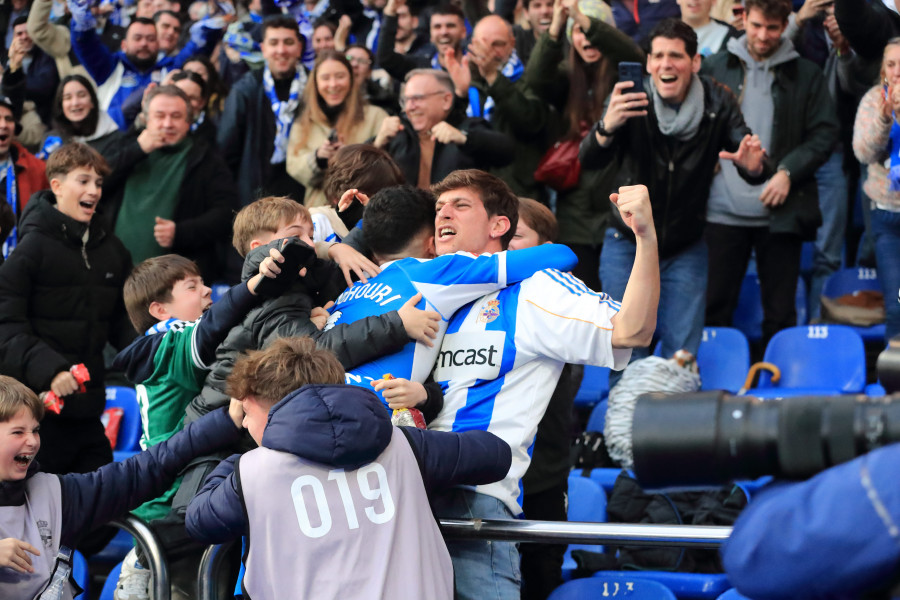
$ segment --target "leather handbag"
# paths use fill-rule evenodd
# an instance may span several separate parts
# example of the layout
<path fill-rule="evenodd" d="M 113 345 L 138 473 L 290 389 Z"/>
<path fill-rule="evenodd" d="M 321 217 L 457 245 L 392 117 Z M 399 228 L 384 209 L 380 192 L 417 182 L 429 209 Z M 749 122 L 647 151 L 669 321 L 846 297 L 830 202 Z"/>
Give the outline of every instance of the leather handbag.
<path fill-rule="evenodd" d="M 535 171 L 534 176 L 535 181 L 546 185 L 560 192 L 567 191 L 577 186 L 580 175 L 581 167 L 578 156 L 581 139 L 570 139 L 556 142 L 553 146 L 549 148 L 541 159 Z"/>

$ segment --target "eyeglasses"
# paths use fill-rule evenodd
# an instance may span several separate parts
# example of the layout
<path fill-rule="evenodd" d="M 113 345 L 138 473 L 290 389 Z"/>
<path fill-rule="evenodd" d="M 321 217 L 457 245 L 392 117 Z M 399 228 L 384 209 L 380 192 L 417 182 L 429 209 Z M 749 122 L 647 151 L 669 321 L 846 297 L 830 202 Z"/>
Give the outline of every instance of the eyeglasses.
<path fill-rule="evenodd" d="M 372 64 L 371 60 L 363 58 L 350 56 L 349 55 L 345 57 L 350 64 L 355 65 L 363 65 L 368 66 Z"/>
<path fill-rule="evenodd" d="M 409 96 L 399 96 L 399 102 L 400 106 L 404 106 L 411 103 L 418 104 L 424 101 L 428 97 L 441 94 L 450 93 L 444 90 L 437 91 L 428 93 Z"/>

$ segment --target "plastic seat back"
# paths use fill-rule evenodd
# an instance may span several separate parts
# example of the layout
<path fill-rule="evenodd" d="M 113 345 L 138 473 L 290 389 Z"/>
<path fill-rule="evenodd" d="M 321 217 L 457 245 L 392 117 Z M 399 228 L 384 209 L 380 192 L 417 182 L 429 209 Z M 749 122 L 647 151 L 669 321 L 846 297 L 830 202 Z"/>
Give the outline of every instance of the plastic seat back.
<path fill-rule="evenodd" d="M 106 390 L 106 408 L 117 407 L 123 409 L 123 416 L 120 425 L 116 445 L 114 450 L 122 453 L 127 456 L 140 451 L 140 438 L 142 430 L 140 412 L 135 389 L 130 387 L 116 386 L 108 386 Z M 119 455 L 115 458 L 119 461 Z"/>
<path fill-rule="evenodd" d="M 594 406 L 609 395 L 609 375 L 610 369 L 606 367 L 598 367 L 590 365 L 585 365 L 582 381 L 574 400 L 575 406 Z"/>
<path fill-rule="evenodd" d="M 570 581 L 555 589 L 547 600 L 595 600 L 601 598 L 627 598 L 633 600 L 675 600 L 676 596 L 662 584 L 649 580 L 634 578 L 608 578 L 600 576 Z"/>
<path fill-rule="evenodd" d="M 608 406 L 608 399 L 604 399 L 595 406 L 592 410 L 586 426 L 586 431 L 597 432 L 603 432 L 605 424 L 606 413 Z"/>
<path fill-rule="evenodd" d="M 868 268 L 859 267 L 853 268 L 841 269 L 830 275 L 824 284 L 822 294 L 830 298 L 835 298 L 858 291 L 866 290 L 877 291 L 881 291 L 881 287 L 876 270 Z"/>
<path fill-rule="evenodd" d="M 760 374 L 759 388 L 777 388 L 781 390 L 802 389 L 814 394 L 815 390 L 832 391 L 838 393 L 862 393 L 866 382 L 865 351 L 862 339 L 852 328 L 839 325 L 812 325 L 788 328 L 779 332 L 770 340 L 764 355 L 764 361 L 775 364 L 781 371 L 781 380 L 776 384 L 772 383 L 770 374 L 765 370 Z"/>
<path fill-rule="evenodd" d="M 120 562 L 114 566 L 107 577 L 102 590 L 99 600 L 114 600 L 115 590 L 121 573 L 122 563 Z"/>
<path fill-rule="evenodd" d="M 72 559 L 72 576 L 75 581 L 85 592 L 75 597 L 75 600 L 86 600 L 89 596 L 89 586 L 90 578 L 87 561 L 83 555 L 78 551 L 74 551 Z"/>
<path fill-rule="evenodd" d="M 750 600 L 749 598 L 739 593 L 736 588 L 732 588 L 720 595 L 716 600 Z"/>
<path fill-rule="evenodd" d="M 698 352 L 697 360 L 701 379 L 701 390 L 713 390 L 722 389 L 735 393 L 742 387 L 750 365 L 750 353 L 747 337 L 737 328 L 706 327 L 703 331 L 701 343 Z"/>

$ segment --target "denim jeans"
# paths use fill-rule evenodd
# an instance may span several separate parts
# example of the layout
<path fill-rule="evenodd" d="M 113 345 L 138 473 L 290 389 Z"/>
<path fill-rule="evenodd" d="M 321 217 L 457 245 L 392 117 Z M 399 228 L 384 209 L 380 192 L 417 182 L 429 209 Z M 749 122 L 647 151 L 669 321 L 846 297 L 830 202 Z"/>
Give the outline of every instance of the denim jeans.
<path fill-rule="evenodd" d="M 898 302 L 898 290 L 900 290 L 900 212 L 892 212 L 873 207 L 871 211 L 871 228 L 874 239 L 878 276 L 883 290 L 886 312 L 886 341 L 900 333 L 900 302 Z"/>
<path fill-rule="evenodd" d="M 823 222 L 818 230 L 815 245 L 814 259 L 807 305 L 809 318 L 819 318 L 821 311 L 821 303 L 820 298 L 826 279 L 840 268 L 847 221 L 847 179 L 842 167 L 843 152 L 834 152 L 828 160 L 815 173 L 818 191 L 819 201 Z"/>
<path fill-rule="evenodd" d="M 696 355 L 698 351 L 704 322 L 708 260 L 706 243 L 702 239 L 673 256 L 660 260 L 661 287 L 655 338 L 662 342 L 662 356 L 671 357 L 678 349 L 686 349 Z M 612 227 L 606 231 L 600 262 L 600 279 L 603 284 L 603 291 L 616 300 L 622 299 L 634 262 L 636 251 L 636 244 Z M 633 349 L 631 361 L 646 357 L 650 349 Z"/>
<path fill-rule="evenodd" d="M 515 543 L 489 540 L 451 540 L 446 543 L 453 563 L 457 600 L 520 600 L 521 575 L 518 550 Z M 454 488 L 435 497 L 432 504 L 437 518 L 460 519 L 512 519 L 513 515 L 503 502 L 493 497 L 468 489 Z"/>

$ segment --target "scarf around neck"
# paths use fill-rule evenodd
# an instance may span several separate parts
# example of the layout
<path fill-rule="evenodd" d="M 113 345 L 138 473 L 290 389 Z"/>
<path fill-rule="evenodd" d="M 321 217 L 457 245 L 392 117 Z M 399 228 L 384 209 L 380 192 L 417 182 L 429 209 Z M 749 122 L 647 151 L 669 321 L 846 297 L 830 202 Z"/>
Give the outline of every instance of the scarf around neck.
<path fill-rule="evenodd" d="M 653 105 L 660 131 L 665 135 L 674 137 L 681 141 L 691 139 L 697 132 L 704 113 L 704 95 L 703 86 L 697 74 L 693 74 L 688 92 L 680 106 L 674 107 L 665 102 L 659 95 L 654 85 L 652 78 L 648 78 L 650 91 L 653 101 Z"/>
<path fill-rule="evenodd" d="M 273 153 L 270 159 L 270 164 L 277 164 L 285 162 L 287 145 L 292 124 L 300 103 L 300 97 L 306 82 L 306 71 L 298 64 L 290 87 L 289 96 L 286 101 L 280 101 L 276 95 L 274 78 L 267 64 L 263 74 L 264 91 L 270 103 L 276 124 L 276 130 Z"/>

